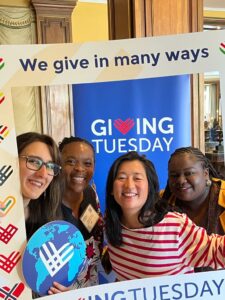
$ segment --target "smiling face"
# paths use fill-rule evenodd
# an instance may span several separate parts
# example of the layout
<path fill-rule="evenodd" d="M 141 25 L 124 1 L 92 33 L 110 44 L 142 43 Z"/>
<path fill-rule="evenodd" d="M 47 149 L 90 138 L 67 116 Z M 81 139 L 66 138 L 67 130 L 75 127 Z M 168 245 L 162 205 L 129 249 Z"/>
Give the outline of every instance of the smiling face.
<path fill-rule="evenodd" d="M 20 177 L 21 187 L 23 198 L 25 200 L 37 199 L 47 188 L 53 179 L 53 176 L 47 174 L 46 166 L 42 166 L 38 171 L 31 170 L 26 167 L 26 160 L 23 156 L 19 158 L 20 173 Z M 44 143 L 36 141 L 30 144 L 23 149 L 19 155 L 30 156 L 38 157 L 39 158 L 46 162 L 52 161 L 52 157 L 49 150 L 48 146 Z"/>
<path fill-rule="evenodd" d="M 93 176 L 94 170 L 94 153 L 92 148 L 87 144 L 83 142 L 72 142 L 65 145 L 62 151 L 63 170 L 66 180 L 66 188 L 70 190 L 75 193 L 82 193 L 83 191 L 88 185 Z"/>
<path fill-rule="evenodd" d="M 148 195 L 148 182 L 145 169 L 142 163 L 138 160 L 134 160 L 132 161 L 126 161 L 121 164 L 118 170 L 118 172 L 113 184 L 113 195 L 116 201 L 120 206 L 123 212 L 129 212 L 133 214 L 138 214 L 141 209 L 145 203 L 147 199 Z"/>
<path fill-rule="evenodd" d="M 209 174 L 208 169 L 204 169 L 201 161 L 198 161 L 194 155 L 186 153 L 182 153 L 184 154 L 180 154 L 173 156 L 169 164 L 169 186 L 172 193 L 179 199 L 183 201 L 198 201 L 202 202 L 206 197 L 208 193 L 208 189 L 206 186 L 206 182 L 209 178 Z"/>

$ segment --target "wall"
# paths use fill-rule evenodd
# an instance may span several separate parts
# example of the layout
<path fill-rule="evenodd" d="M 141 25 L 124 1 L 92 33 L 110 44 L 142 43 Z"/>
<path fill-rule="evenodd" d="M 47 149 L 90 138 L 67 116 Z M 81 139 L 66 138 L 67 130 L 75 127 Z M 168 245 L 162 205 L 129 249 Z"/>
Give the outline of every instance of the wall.
<path fill-rule="evenodd" d="M 94 1 L 82 1 L 80 0 L 74 10 L 72 14 L 72 26 L 73 42 L 77 42 L 96 41 L 108 40 L 108 23 L 107 6 L 107 2 L 98 0 Z M 0 0 L 0 5 L 11 6 L 27 7 L 31 4 L 29 0 Z"/>
<path fill-rule="evenodd" d="M 225 19 L 225 11 L 204 11 L 204 17 L 218 18 Z"/>
<path fill-rule="evenodd" d="M 107 8 L 107 4 L 103 3 L 89 3 L 79 2 L 73 12 L 72 17 L 73 41 L 76 42 L 97 41 L 108 40 L 108 23 Z"/>

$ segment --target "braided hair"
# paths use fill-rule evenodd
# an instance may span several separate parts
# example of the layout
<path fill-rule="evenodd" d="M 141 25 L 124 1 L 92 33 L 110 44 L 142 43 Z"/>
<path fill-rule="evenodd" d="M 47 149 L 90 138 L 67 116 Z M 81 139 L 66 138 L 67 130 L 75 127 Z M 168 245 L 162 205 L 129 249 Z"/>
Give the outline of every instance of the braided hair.
<path fill-rule="evenodd" d="M 177 149 L 172 153 L 168 162 L 168 166 L 173 158 L 177 155 L 182 154 L 186 154 L 184 153 L 190 154 L 196 157 L 197 161 L 199 161 L 202 163 L 202 167 L 209 170 L 209 174 L 210 178 L 213 177 L 218 178 L 220 177 L 218 173 L 213 166 L 211 162 L 198 148 L 193 147 L 189 146 L 191 147 L 182 147 Z"/>
<path fill-rule="evenodd" d="M 168 162 L 168 166 L 169 165 L 172 159 L 176 156 L 182 154 L 189 154 L 194 156 L 197 160 L 201 162 L 203 169 L 208 169 L 209 175 L 210 178 L 214 177 L 215 178 L 221 178 L 222 180 L 222 176 L 218 174 L 218 173 L 214 167 L 213 166 L 210 160 L 197 148 L 190 146 L 188 147 L 184 147 L 178 148 L 172 153 Z M 168 182 L 167 183 L 166 187 L 162 196 L 165 199 L 169 199 L 171 195 L 171 193 Z"/>

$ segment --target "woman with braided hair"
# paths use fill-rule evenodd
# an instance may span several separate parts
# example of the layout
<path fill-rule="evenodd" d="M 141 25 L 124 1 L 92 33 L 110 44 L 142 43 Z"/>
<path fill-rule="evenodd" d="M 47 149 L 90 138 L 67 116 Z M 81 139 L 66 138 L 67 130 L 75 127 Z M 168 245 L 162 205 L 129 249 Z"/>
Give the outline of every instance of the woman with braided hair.
<path fill-rule="evenodd" d="M 198 148 L 190 147 L 177 148 L 174 153 L 171 154 L 168 164 L 168 181 L 164 193 L 162 194 L 162 198 L 167 199 L 170 204 L 174 207 L 174 210 L 185 213 L 197 225 L 205 228 L 208 234 L 215 233 L 222 235 L 224 235 L 225 229 L 225 181 L 220 178 L 209 160 Z"/>

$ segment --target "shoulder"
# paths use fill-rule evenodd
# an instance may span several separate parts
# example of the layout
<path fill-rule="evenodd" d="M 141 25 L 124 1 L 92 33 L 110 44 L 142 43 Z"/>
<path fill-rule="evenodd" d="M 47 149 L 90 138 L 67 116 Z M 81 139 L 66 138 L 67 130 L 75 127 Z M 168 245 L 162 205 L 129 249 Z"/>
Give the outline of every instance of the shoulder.
<path fill-rule="evenodd" d="M 169 213 L 165 215 L 164 222 L 163 232 L 167 235 L 169 234 L 175 236 L 181 243 L 186 239 L 193 242 L 195 241 L 192 239 L 200 239 L 200 238 L 205 236 L 206 232 L 204 228 L 197 226 L 186 214 L 177 212 L 169 212 Z"/>
<path fill-rule="evenodd" d="M 99 199 L 97 193 L 93 188 L 92 186 L 88 185 L 88 186 L 84 191 L 84 200 L 83 198 L 82 206 L 86 206 L 85 207 L 89 205 L 90 204 L 92 205 L 97 212 L 100 212 L 100 208 Z"/>
<path fill-rule="evenodd" d="M 224 180 L 217 178 L 212 178 L 212 182 L 217 185 L 218 185 L 219 191 L 218 200 L 218 204 L 223 207 L 225 208 L 225 180 Z"/>
<path fill-rule="evenodd" d="M 186 214 L 173 211 L 174 212 L 169 212 L 166 214 L 165 215 L 162 221 L 158 224 L 155 225 L 159 225 L 162 224 L 163 226 L 177 228 L 177 230 L 181 230 L 180 229 L 190 225 L 194 224 L 188 217 Z"/>
<path fill-rule="evenodd" d="M 86 189 L 84 191 L 84 198 L 91 198 L 95 199 L 96 197 L 96 193 L 93 188 L 89 185 L 88 185 Z"/>
<path fill-rule="evenodd" d="M 92 186 L 88 185 L 88 186 L 84 191 L 84 200 L 92 203 L 92 204 L 94 203 L 98 203 L 98 197 L 97 193 L 93 188 Z"/>
<path fill-rule="evenodd" d="M 186 214 L 174 211 L 170 212 L 169 211 L 166 215 L 165 213 L 164 219 L 167 220 L 173 219 L 176 220 L 186 220 L 187 216 Z"/>

